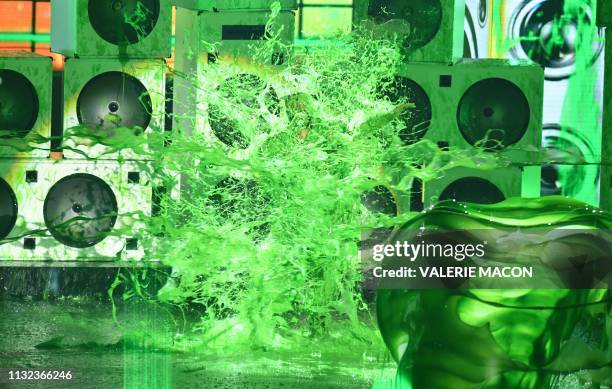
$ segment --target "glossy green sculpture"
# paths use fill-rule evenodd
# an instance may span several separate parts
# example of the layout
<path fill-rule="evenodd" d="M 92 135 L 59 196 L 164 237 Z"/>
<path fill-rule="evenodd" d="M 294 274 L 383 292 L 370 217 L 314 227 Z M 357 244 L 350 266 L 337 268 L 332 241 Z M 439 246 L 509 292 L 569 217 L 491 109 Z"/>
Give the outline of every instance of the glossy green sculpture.
<path fill-rule="evenodd" d="M 381 333 L 393 357 L 399 364 L 396 382 L 396 388 L 434 389 L 497 388 L 526 389 L 564 387 L 608 387 L 612 382 L 612 320 L 609 289 L 446 289 L 404 290 L 378 290 L 377 313 Z M 447 230 L 460 229 L 478 230 L 496 228 L 519 227 L 523 230 L 542 228 L 588 228 L 611 229 L 612 216 L 575 200 L 559 197 L 547 197 L 539 199 L 511 199 L 495 205 L 482 205 L 444 202 L 409 222 L 404 226 L 434 225 Z M 582 386 L 567 386 L 570 379 Z"/>

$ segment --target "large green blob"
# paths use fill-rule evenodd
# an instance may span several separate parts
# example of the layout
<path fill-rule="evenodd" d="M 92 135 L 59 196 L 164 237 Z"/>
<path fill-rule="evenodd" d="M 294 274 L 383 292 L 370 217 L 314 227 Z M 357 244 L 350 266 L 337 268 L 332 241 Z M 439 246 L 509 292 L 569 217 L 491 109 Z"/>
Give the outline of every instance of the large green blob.
<path fill-rule="evenodd" d="M 556 387 L 566 374 L 579 372 L 580 379 L 599 384 L 610 383 L 612 361 L 610 343 L 612 338 L 609 289 L 463 289 L 405 290 L 379 290 L 377 297 L 377 314 L 381 333 L 395 360 L 399 362 L 397 386 L 409 388 L 535 388 Z M 407 223 L 404 228 L 426 224 L 448 230 L 459 229 L 479 230 L 519 227 L 526 232 L 540 228 L 590 228 L 609 229 L 612 225 L 611 216 L 577 201 L 558 196 L 539 199 L 511 199 L 495 205 L 482 205 L 445 202 Z"/>

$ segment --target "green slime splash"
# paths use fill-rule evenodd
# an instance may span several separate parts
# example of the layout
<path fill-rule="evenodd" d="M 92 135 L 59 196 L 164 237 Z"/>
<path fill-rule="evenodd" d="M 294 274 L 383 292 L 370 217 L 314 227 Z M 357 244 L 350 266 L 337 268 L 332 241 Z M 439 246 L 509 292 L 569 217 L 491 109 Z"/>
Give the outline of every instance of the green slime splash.
<path fill-rule="evenodd" d="M 124 294 L 124 299 L 140 298 L 200 311 L 194 331 L 174 338 L 173 348 L 200 351 L 219 348 L 226 352 L 259 349 L 311 349 L 322 343 L 351 352 L 380 348 L 380 338 L 372 320 L 370 301 L 363 297 L 358 252 L 359 235 L 364 228 L 391 226 L 405 222 L 415 215 L 403 212 L 394 217 L 369 212 L 361 201 L 363 193 L 383 184 L 392 190 L 402 212 L 413 178 L 432 179 L 448 168 L 461 166 L 491 169 L 498 165 L 494 154 L 475 151 L 442 150 L 427 140 L 406 146 L 397 135 L 404 129 L 400 117 L 411 101 L 389 102 L 380 91 L 391 84 L 401 57 L 397 44 L 358 31 L 354 36 L 316 42 L 318 47 L 291 54 L 274 75 L 258 74 L 266 84 L 280 79 L 285 93 L 280 94 L 279 112 L 270 112 L 265 104 L 252 104 L 267 99 L 260 88 L 250 89 L 217 90 L 213 81 L 236 75 L 236 65 L 222 61 L 202 69 L 203 80 L 211 80 L 211 84 L 193 84 L 194 88 L 210 91 L 203 102 L 220 107 L 226 118 L 251 118 L 238 123 L 241 135 L 249 144 L 248 153 L 233 159 L 224 144 L 210 142 L 198 131 L 189 137 L 178 127 L 168 139 L 161 133 L 137 134 L 127 129 L 109 144 L 114 149 L 133 148 L 151 160 L 149 166 L 168 193 L 181 189 L 180 202 L 169 196 L 162 196 L 158 211 L 139 234 L 148 258 L 159 259 L 174 270 L 170 281 L 157 297 L 144 294 L 138 277 L 119 277 L 115 283 L 127 283 L 136 291 Z M 441 377 L 437 387 L 456 387 L 488 377 L 479 363 L 493 353 L 505 375 L 498 379 L 529 387 L 546 381 L 541 370 L 530 370 L 533 363 L 540 369 L 557 355 L 557 344 L 549 339 L 565 338 L 567 331 L 545 327 L 564 326 L 568 311 L 552 309 L 534 311 L 536 322 L 546 326 L 525 333 L 537 341 L 535 348 L 523 343 L 515 348 L 508 345 L 510 338 L 500 325 L 498 340 L 477 319 L 498 323 L 515 322 L 516 308 L 499 307 L 472 297 L 456 295 L 444 290 L 417 296 L 417 292 L 404 291 L 391 306 L 412 311 L 415 327 L 433 348 L 409 338 L 413 353 L 427 353 L 416 376 L 412 375 L 414 361 L 404 352 L 399 375 L 420 384 L 428 377 Z M 555 295 L 526 294 L 526 299 L 544 300 L 553 309 L 567 301 L 589 301 L 598 292 L 559 292 Z M 548 222 L 540 207 L 526 207 L 524 202 L 514 211 Z M 269 46 L 255 50 L 254 61 L 268 56 L 276 43 L 272 32 Z M 76 135 L 94 143 L 111 142 L 75 129 Z M 509 202 L 482 210 L 507 215 Z M 558 207 L 555 214 L 571 216 L 575 209 Z M 380 320 L 383 333 L 389 331 L 384 318 Z M 459 337 L 443 326 L 463 331 Z M 455 362 L 462 370 L 448 370 Z M 407 307 L 405 296 L 416 303 Z M 379 304 L 386 298 L 384 292 L 378 297 Z M 432 307 L 444 307 L 443 311 L 431 311 Z M 449 211 L 442 219 L 452 220 Z"/>
<path fill-rule="evenodd" d="M 243 71 L 229 60 L 204 67 L 195 88 L 206 91 L 205 104 L 216 108 L 214 121 L 223 120 L 234 128 L 226 139 L 239 140 L 229 145 L 206 138 L 207 128 L 200 128 L 187 137 L 177 128 L 169 146 L 160 151 L 159 165 L 180 174 L 181 200 L 176 202 L 168 198 L 161 204 L 162 213 L 151 221 L 148 232 L 152 236 L 163 234 L 163 243 L 150 253 L 174 269 L 173 281 L 159 293 L 162 300 L 180 305 L 198 305 L 203 313 L 197 328 L 200 335 L 184 343 L 184 347 L 239 349 L 243 347 L 266 349 L 291 348 L 324 339 L 358 345 L 358 349 L 380 344 L 367 301 L 363 296 L 358 246 L 362 229 L 403 223 L 413 215 L 406 212 L 413 177 L 431 178 L 454 166 L 493 168 L 498 165 L 494 154 L 477 151 L 441 151 L 432 141 L 406 145 L 398 135 L 406 129 L 401 116 L 410 112 L 411 102 L 404 99 L 391 103 L 382 91 L 391 87 L 402 55 L 395 42 L 373 36 L 365 30 L 351 36 L 318 41 L 316 46 L 288 55 L 283 65 L 270 72 L 256 72 L 261 82 L 252 82 L 252 77 L 235 77 Z M 392 189 L 401 215 L 393 216 L 369 212 L 361 200 L 364 193 L 382 185 Z M 270 57 L 274 33 L 267 46 L 254 49 L 254 63 Z M 278 109 L 271 109 L 269 88 L 278 85 Z M 227 79 L 249 81 L 233 88 L 218 87 Z M 170 173 L 167 181 L 177 181 Z M 193 75 L 174 75 L 196 79 Z"/>
<path fill-rule="evenodd" d="M 400 123 L 394 122 L 393 105 L 377 96 L 381 80 L 392 77 L 399 55 L 393 45 L 380 41 L 353 41 L 344 37 L 344 42 L 327 42 L 328 47 L 312 53 L 290 56 L 272 77 L 279 79 L 285 90 L 280 100 L 281 114 L 271 114 L 264 104 L 267 88 L 224 88 L 220 94 L 210 93 L 209 99 L 227 119 L 249 117 L 257 120 L 237 120 L 242 140 L 250 147 L 243 158 L 229 158 L 225 144 L 209 144 L 199 132 L 188 137 L 176 134 L 164 152 L 164 163 L 168 171 L 181 171 L 181 202 L 163 201 L 163 213 L 152 221 L 151 232 L 164 234 L 165 245 L 155 254 L 173 268 L 175 282 L 161 291 L 161 298 L 172 303 L 199 305 L 203 313 L 198 328 L 201 337 L 195 341 L 200 346 L 237 348 L 244 347 L 269 349 L 287 347 L 308 338 L 331 337 L 362 343 L 378 343 L 376 331 L 368 322 L 369 311 L 360 291 L 358 244 L 361 226 L 378 222 L 376 215 L 368 215 L 360 200 L 362 192 L 388 180 L 379 172 L 394 151 L 397 155 L 403 147 L 397 138 L 396 147 L 387 147 Z M 236 75 L 233 63 L 220 62 L 203 70 L 210 79 L 223 79 Z M 372 134 L 371 127 L 377 120 L 383 125 L 373 125 L 384 135 Z M 362 50 L 347 50 L 348 45 L 363 45 Z M 265 84 L 273 83 L 265 75 L 259 74 Z M 312 85 L 309 94 L 304 93 L 305 84 Z"/>

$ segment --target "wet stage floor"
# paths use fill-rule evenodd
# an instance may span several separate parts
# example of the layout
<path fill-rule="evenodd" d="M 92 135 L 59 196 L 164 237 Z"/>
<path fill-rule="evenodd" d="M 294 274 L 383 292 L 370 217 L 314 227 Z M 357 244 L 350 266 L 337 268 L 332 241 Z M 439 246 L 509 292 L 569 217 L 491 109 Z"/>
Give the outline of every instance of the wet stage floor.
<path fill-rule="evenodd" d="M 168 336 L 160 342 L 172 342 L 172 331 L 176 331 L 176 326 L 167 312 L 146 309 L 144 316 L 142 307 L 117 308 L 117 323 L 112 319 L 112 307 L 110 303 L 68 300 L 62 301 L 0 300 L 0 368 L 22 369 L 71 370 L 75 373 L 72 381 L 10 384 L 0 382 L 0 388 L 65 388 L 317 388 L 371 388 L 373 383 L 393 376 L 393 365 L 386 361 L 370 357 L 356 350 L 313 353 L 300 350 L 282 354 L 264 351 L 235 353 L 203 352 L 169 352 L 169 348 L 149 347 L 141 348 L 126 347 L 125 328 L 139 332 L 145 329 L 150 333 L 152 322 L 158 337 Z M 138 341 L 147 344 L 146 338 Z"/>

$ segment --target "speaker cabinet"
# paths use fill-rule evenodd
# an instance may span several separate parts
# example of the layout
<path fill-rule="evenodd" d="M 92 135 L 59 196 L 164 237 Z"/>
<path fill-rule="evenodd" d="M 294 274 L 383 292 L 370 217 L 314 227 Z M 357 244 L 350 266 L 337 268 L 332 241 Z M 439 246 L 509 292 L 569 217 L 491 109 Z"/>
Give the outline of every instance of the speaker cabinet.
<path fill-rule="evenodd" d="M 504 42 L 509 48 L 505 54 L 509 58 L 528 59 L 545 67 L 545 76 L 548 81 L 557 81 L 566 79 L 578 72 L 585 71 L 599 60 L 603 47 L 603 32 L 596 28 L 595 14 L 588 1 L 552 0 L 509 0 L 503 3 L 504 14 L 508 16 L 505 26 Z"/>
<path fill-rule="evenodd" d="M 557 165 L 546 165 L 543 169 L 542 194 L 560 192 L 592 205 L 598 204 L 597 182 L 591 187 L 593 174 L 598 174 L 599 168 L 595 164 L 601 162 L 601 119 L 603 103 L 603 70 L 604 64 L 603 45 L 603 30 L 596 28 L 595 13 L 591 6 L 595 1 L 543 0 L 511 0 L 504 3 L 504 10 L 508 18 L 505 22 L 504 37 L 508 51 L 502 54 L 509 58 L 534 61 L 545 68 L 544 101 L 543 123 L 545 132 L 542 145 L 559 155 L 575 151 L 576 161 L 567 160 Z M 583 174 L 584 181 L 578 183 L 576 174 Z M 555 138 L 562 141 L 550 143 Z M 554 131 L 559 135 L 550 136 Z"/>
<path fill-rule="evenodd" d="M 64 127 L 66 132 L 63 147 L 64 157 L 68 159 L 94 158 L 99 159 L 116 159 L 120 157 L 128 160 L 147 159 L 146 151 L 150 151 L 146 145 L 146 134 L 163 133 L 165 98 L 165 61 L 160 59 L 123 61 L 118 59 L 70 59 L 66 61 L 64 77 Z"/>
<path fill-rule="evenodd" d="M 51 58 L 25 52 L 0 51 L 0 158 L 46 158 L 50 151 L 52 91 L 52 62 Z"/>
<path fill-rule="evenodd" d="M 177 9 L 177 21 L 183 28 L 177 30 L 177 41 L 174 82 L 173 129 L 188 134 L 195 132 L 204 133 L 208 142 L 220 144 L 233 156 L 244 155 L 244 150 L 249 149 L 251 142 L 237 127 L 249 127 L 261 117 L 245 115 L 231 119 L 220 108 L 228 99 L 230 94 L 242 90 L 251 95 L 241 102 L 250 107 L 243 112 L 252 112 L 258 107 L 274 121 L 280 112 L 280 99 L 283 93 L 281 83 L 278 76 L 284 59 L 291 47 L 294 36 L 295 15 L 291 12 L 281 12 L 270 26 L 272 32 L 279 35 L 281 45 L 265 50 L 265 58 L 253 58 L 253 53 L 268 44 L 265 40 L 266 25 L 271 12 L 253 11 L 211 13 Z M 223 64 L 223 72 L 214 71 L 216 63 Z M 220 104 L 209 106 L 209 102 L 216 98 Z"/>
<path fill-rule="evenodd" d="M 170 0 L 51 0 L 51 50 L 69 57 L 125 57 L 148 58 L 165 58 L 171 56 L 172 4 Z"/>
<path fill-rule="evenodd" d="M 197 133 L 207 145 L 213 145 L 225 151 L 226 155 L 235 159 L 244 159 L 249 157 L 252 152 L 264 144 L 275 126 L 282 126 L 284 122 L 282 118 L 284 100 L 286 93 L 281 80 L 274 68 L 266 70 L 262 66 L 243 64 L 239 66 L 225 68 L 222 73 L 211 72 L 207 73 L 205 83 L 199 84 L 199 88 L 210 92 L 208 96 L 197 95 L 190 107 L 182 106 L 183 112 L 187 111 L 191 113 L 177 120 L 178 130 L 193 134 Z M 187 91 L 193 94 L 193 89 Z"/>
<path fill-rule="evenodd" d="M 465 0 L 464 40 L 463 49 L 463 58 L 489 58 L 489 50 L 492 20 L 492 16 L 490 0 Z"/>
<path fill-rule="evenodd" d="M 190 55 L 189 49 L 194 53 L 207 53 L 218 56 L 251 57 L 254 48 L 265 45 L 268 34 L 278 34 L 278 39 L 282 45 L 290 45 L 293 41 L 295 33 L 295 14 L 290 11 L 282 11 L 271 21 L 271 11 L 238 11 L 216 12 L 202 12 L 178 9 L 177 14 L 177 25 L 184 26 L 177 30 L 177 56 Z M 271 53 L 269 58 L 263 59 L 276 62 L 282 61 L 282 58 L 271 58 L 282 54 L 283 49 L 287 51 L 287 47 L 279 46 L 276 52 Z"/>
<path fill-rule="evenodd" d="M 213 12 L 232 10 L 269 10 L 274 3 L 279 0 L 175 0 L 174 3 L 177 7 L 190 9 L 200 11 L 215 11 Z M 298 8 L 297 0 L 280 0 L 281 9 L 286 10 L 293 10 Z"/>
<path fill-rule="evenodd" d="M 428 139 L 436 143 L 442 148 L 470 149 L 476 147 L 498 152 L 516 163 L 533 163 L 534 153 L 539 151 L 542 125 L 542 98 L 543 76 L 542 68 L 536 65 L 521 63 L 514 64 L 501 60 L 464 60 L 453 66 L 417 63 L 403 65 L 397 77 L 381 93 L 394 103 L 409 102 L 416 106 L 406 111 L 401 118 L 404 124 L 399 134 L 404 143 L 411 144 L 421 139 Z"/>
<path fill-rule="evenodd" d="M 0 237 L 6 242 L 0 245 L 0 259 L 4 261 L 94 261 L 141 260 L 144 252 L 135 233 L 141 228 L 144 217 L 151 214 L 152 185 L 148 167 L 133 163 L 70 161 L 51 162 L 5 161 L 0 163 L 0 214 L 5 221 L 0 229 Z"/>
<path fill-rule="evenodd" d="M 502 167 L 489 170 L 481 170 L 459 167 L 445 171 L 441 177 L 424 183 L 424 203 L 426 207 L 430 207 L 441 201 L 448 200 L 484 204 L 494 204 L 512 197 L 539 197 L 539 168 Z"/>
<path fill-rule="evenodd" d="M 386 31 L 392 35 L 397 35 L 404 55 L 407 62 L 437 62 L 450 64 L 463 57 L 465 5 L 465 0 L 355 0 L 354 5 L 354 21 L 358 23 L 364 23 L 377 30 Z"/>

